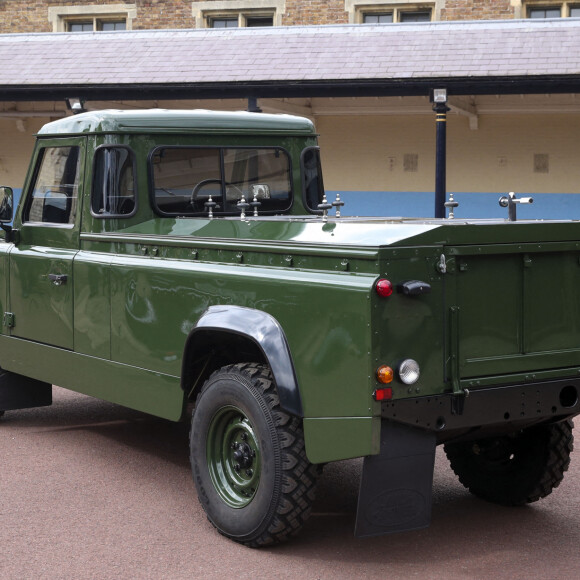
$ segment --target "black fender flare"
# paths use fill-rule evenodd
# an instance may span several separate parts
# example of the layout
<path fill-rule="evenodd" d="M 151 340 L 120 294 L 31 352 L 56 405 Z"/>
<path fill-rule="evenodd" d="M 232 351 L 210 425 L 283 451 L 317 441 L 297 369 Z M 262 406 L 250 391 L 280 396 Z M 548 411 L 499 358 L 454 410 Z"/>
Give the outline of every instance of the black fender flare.
<path fill-rule="evenodd" d="M 303 417 L 302 403 L 290 350 L 285 334 L 281 326 L 274 317 L 260 310 L 232 305 L 215 305 L 208 308 L 202 315 L 188 337 L 185 348 L 186 352 L 191 352 L 195 355 L 196 348 L 204 343 L 204 337 L 209 334 L 222 333 L 234 334 L 249 340 L 261 351 L 264 360 L 270 366 L 282 409 L 298 417 Z M 183 360 L 184 366 L 182 376 L 186 376 L 188 370 L 186 366 L 190 359 L 184 355 Z M 256 362 L 254 361 L 237 361 L 241 362 Z"/>

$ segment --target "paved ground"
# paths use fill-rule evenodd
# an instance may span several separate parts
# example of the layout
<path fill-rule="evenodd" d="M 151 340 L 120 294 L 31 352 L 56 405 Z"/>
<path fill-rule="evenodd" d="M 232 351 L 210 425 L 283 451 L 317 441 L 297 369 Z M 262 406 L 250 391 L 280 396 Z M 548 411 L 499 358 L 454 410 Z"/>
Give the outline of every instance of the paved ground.
<path fill-rule="evenodd" d="M 526 508 L 501 508 L 473 498 L 456 481 L 443 455 L 438 453 L 435 477 L 433 523 L 427 530 L 358 541 L 352 536 L 360 461 L 348 461 L 328 466 L 320 483 L 315 513 L 301 535 L 290 543 L 272 549 L 256 551 L 241 547 L 219 536 L 205 518 L 195 496 L 189 470 L 186 426 L 177 425 L 56 388 L 54 404 L 51 408 L 8 412 L 0 422 L 0 579 L 51 579 L 191 579 L 196 578 L 277 579 L 408 578 L 433 579 L 580 579 L 580 452 L 575 458 L 564 482 L 549 498 Z"/>

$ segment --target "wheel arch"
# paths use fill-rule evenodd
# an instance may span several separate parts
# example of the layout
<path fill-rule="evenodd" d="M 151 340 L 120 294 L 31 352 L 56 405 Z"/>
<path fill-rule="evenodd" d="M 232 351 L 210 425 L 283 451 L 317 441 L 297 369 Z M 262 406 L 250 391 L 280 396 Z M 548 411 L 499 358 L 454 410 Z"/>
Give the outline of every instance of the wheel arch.
<path fill-rule="evenodd" d="M 250 308 L 230 305 L 211 306 L 205 311 L 189 334 L 185 346 L 182 367 L 181 384 L 189 399 L 194 397 L 211 373 L 222 366 L 243 362 L 256 362 L 270 365 L 281 407 L 286 411 L 298 417 L 303 417 L 302 403 L 290 350 L 282 327 L 274 317 L 262 311 Z"/>

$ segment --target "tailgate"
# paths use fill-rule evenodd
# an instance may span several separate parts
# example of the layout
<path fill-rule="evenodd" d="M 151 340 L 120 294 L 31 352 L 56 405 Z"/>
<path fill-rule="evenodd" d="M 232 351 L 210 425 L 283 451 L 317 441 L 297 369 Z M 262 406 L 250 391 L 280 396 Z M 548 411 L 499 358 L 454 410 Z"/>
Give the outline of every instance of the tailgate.
<path fill-rule="evenodd" d="M 580 244 L 575 242 L 533 244 L 507 244 L 448 247 L 445 252 L 447 258 L 446 293 L 446 308 L 449 315 L 449 332 L 447 340 L 449 371 L 457 389 L 459 380 L 576 367 L 580 366 Z M 531 381 L 537 377 L 524 377 Z"/>

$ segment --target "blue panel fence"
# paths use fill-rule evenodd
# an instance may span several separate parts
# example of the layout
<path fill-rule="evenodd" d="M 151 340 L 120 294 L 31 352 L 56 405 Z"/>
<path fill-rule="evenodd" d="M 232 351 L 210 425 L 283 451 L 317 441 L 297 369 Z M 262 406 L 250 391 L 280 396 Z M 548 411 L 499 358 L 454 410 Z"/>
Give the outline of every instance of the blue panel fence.
<path fill-rule="evenodd" d="M 385 191 L 381 192 L 359 191 L 339 191 L 341 198 L 346 203 L 341 212 L 343 216 L 402 217 L 432 217 L 434 213 L 434 192 L 403 192 Z M 580 194 L 561 194 L 547 193 L 533 194 L 516 192 L 517 197 L 532 197 L 535 201 L 530 205 L 521 205 L 517 207 L 518 219 L 580 219 Z M 455 211 L 455 218 L 507 218 L 507 209 L 499 206 L 498 201 L 502 194 L 493 193 L 453 192 L 454 198 L 460 205 Z M 14 188 L 14 207 L 16 208 L 23 189 Z M 334 201 L 337 191 L 327 191 L 327 197 L 330 202 Z"/>
<path fill-rule="evenodd" d="M 341 198 L 345 203 L 341 214 L 345 216 L 368 216 L 417 217 L 432 217 L 434 213 L 434 192 L 399 192 L 339 191 Z M 533 204 L 519 205 L 517 209 L 518 219 L 580 219 L 580 194 L 562 194 L 546 193 L 534 194 L 516 192 L 517 197 L 533 197 Z M 454 198 L 460 205 L 455 211 L 455 218 L 507 218 L 507 209 L 500 207 L 498 201 L 501 196 L 508 194 L 488 193 L 453 192 Z M 327 197 L 330 202 L 334 201 L 337 191 L 327 191 Z"/>

